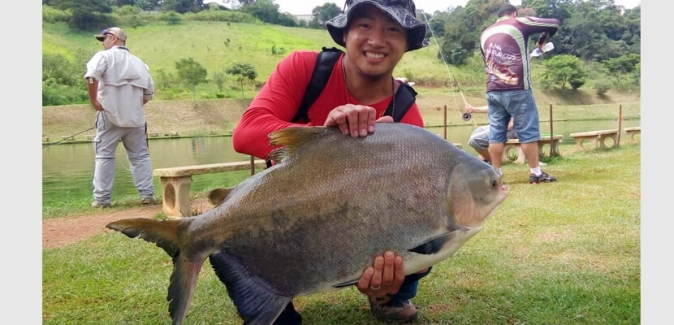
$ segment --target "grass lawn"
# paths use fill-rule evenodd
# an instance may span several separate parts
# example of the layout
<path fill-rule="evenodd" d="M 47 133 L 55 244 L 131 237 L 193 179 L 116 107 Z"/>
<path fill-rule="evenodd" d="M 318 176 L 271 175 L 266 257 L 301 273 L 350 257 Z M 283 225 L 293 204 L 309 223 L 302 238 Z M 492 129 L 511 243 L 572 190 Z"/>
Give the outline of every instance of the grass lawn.
<path fill-rule="evenodd" d="M 543 169 L 560 180 L 554 184 L 528 185 L 527 167 L 510 163 L 503 167 L 505 182 L 511 186 L 511 194 L 475 237 L 467 242 L 453 257 L 436 265 L 430 275 L 420 282 L 418 295 L 413 301 L 420 313 L 419 324 L 639 324 L 641 312 L 640 263 L 641 145 L 622 144 L 619 149 L 578 151 L 571 145 L 561 146 L 562 157 L 553 159 Z M 166 296 L 172 264 L 169 257 L 154 245 L 141 240 L 132 240 L 118 233 L 109 232 L 72 245 L 43 251 L 43 291 L 42 302 L 43 324 L 170 324 Z M 378 324 L 369 313 L 367 301 L 354 287 L 343 290 L 295 298 L 296 308 L 303 314 L 305 324 Z M 225 290 L 206 261 L 185 324 L 242 324 Z"/>

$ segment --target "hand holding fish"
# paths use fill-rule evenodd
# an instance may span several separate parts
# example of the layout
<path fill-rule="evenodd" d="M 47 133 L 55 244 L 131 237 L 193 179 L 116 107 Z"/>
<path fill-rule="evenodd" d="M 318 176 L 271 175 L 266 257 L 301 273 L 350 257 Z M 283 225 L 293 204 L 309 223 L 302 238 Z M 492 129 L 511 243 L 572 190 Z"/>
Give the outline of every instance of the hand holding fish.
<path fill-rule="evenodd" d="M 377 256 L 374 261 L 372 266 L 366 269 L 358 282 L 357 287 L 360 292 L 370 297 L 384 297 L 388 295 L 396 294 L 404 280 L 405 276 L 403 266 L 403 260 L 401 256 L 395 256 L 393 252 L 388 251 L 382 256 Z"/>
<path fill-rule="evenodd" d="M 373 107 L 361 105 L 346 104 L 335 108 L 330 112 L 323 126 L 338 126 L 342 134 L 347 135 L 349 134 L 353 137 L 364 137 L 374 132 L 375 128 L 376 111 Z"/>

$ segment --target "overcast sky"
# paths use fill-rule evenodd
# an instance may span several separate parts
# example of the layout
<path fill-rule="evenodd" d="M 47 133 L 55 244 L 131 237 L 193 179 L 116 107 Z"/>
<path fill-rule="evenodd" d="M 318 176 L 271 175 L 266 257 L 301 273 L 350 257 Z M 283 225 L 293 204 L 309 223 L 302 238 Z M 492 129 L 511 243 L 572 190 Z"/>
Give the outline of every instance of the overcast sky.
<path fill-rule="evenodd" d="M 280 12 L 289 12 L 292 14 L 310 14 L 312 9 L 327 2 L 335 3 L 340 9 L 343 8 L 345 0 L 275 0 L 275 3 L 279 5 Z M 465 6 L 468 0 L 415 0 L 416 7 L 428 13 L 432 13 L 438 10 L 444 11 L 450 6 Z M 615 5 L 621 5 L 627 8 L 633 8 L 640 4 L 641 0 L 614 0 Z M 518 6 L 521 4 L 521 0 L 512 0 L 511 4 Z M 214 0 L 214 2 L 219 2 L 218 0 Z"/>

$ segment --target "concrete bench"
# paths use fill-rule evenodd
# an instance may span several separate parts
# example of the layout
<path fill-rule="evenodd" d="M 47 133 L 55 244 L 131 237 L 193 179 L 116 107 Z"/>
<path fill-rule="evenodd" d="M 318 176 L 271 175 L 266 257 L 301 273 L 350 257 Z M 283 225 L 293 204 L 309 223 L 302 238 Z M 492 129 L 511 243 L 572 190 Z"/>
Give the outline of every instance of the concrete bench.
<path fill-rule="evenodd" d="M 514 160 L 517 164 L 526 164 L 526 158 L 522 149 L 521 144 L 518 139 L 509 139 L 504 145 L 502 161 L 510 161 Z M 558 150 L 560 142 L 564 135 L 556 135 L 552 137 L 548 136 L 542 136 L 538 142 L 539 154 L 540 157 L 548 157 L 559 156 L 559 152 Z M 548 154 L 544 149 L 544 145 L 548 145 L 550 149 Z M 516 156 L 508 153 L 512 150 L 516 150 Z"/>
<path fill-rule="evenodd" d="M 640 138 L 641 127 L 639 126 L 638 126 L 636 127 L 625 128 L 624 130 L 629 137 L 631 143 L 636 143 L 638 142 L 635 138 L 636 135 L 639 135 Z"/>
<path fill-rule="evenodd" d="M 609 148 L 616 148 L 618 141 L 618 129 L 613 129 L 609 130 L 604 130 L 584 132 L 574 133 L 569 135 L 574 138 L 578 149 L 585 150 L 586 148 L 582 145 L 586 140 L 592 143 L 593 149 L 600 148 L 604 149 Z M 605 139 L 610 138 L 613 140 L 613 144 L 610 147 L 606 146 Z"/>
<path fill-rule="evenodd" d="M 250 168 L 265 168 L 266 164 L 264 160 L 255 160 L 254 162 L 248 161 L 209 164 L 185 166 L 165 168 L 158 168 L 153 171 L 153 176 L 160 177 L 162 192 L 162 210 L 167 216 L 174 217 L 187 217 L 192 216 L 192 212 L 189 195 L 189 189 L 192 182 L 192 175 L 206 174 L 235 171 L 251 170 L 251 176 L 255 172 Z"/>

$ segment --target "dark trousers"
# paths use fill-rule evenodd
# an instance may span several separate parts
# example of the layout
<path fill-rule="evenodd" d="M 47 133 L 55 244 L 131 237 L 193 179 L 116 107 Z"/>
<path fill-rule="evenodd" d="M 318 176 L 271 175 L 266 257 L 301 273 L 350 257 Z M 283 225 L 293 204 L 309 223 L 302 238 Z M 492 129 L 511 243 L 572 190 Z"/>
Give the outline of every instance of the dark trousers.
<path fill-rule="evenodd" d="M 406 276 L 398 292 L 391 297 L 395 300 L 409 300 L 416 296 L 419 280 L 429 274 L 432 268 L 429 268 L 426 272 L 418 274 L 411 274 Z M 292 301 L 291 300 L 286 307 L 273 324 L 274 325 L 301 325 L 302 317 L 294 308 Z"/>

